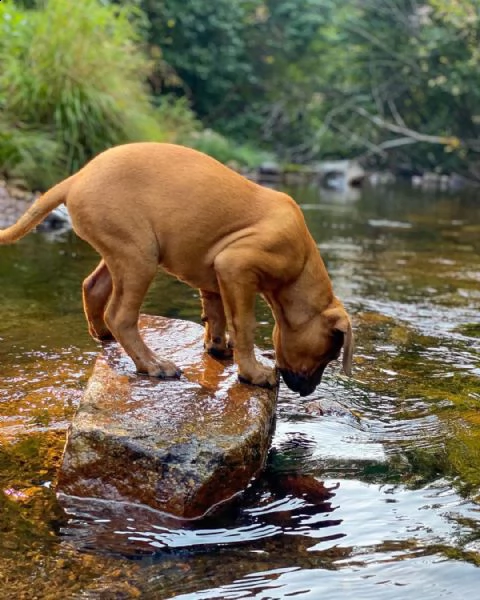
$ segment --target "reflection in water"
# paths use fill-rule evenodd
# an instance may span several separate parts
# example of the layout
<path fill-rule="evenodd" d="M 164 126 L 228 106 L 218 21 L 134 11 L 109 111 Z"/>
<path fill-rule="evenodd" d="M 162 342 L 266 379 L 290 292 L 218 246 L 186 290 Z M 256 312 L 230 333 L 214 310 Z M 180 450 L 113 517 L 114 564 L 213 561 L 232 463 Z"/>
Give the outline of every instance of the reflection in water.
<path fill-rule="evenodd" d="M 328 487 L 322 482 L 311 476 L 295 474 L 279 474 L 267 469 L 265 476 L 248 491 L 240 503 L 215 516 L 195 521 L 179 520 L 153 510 L 125 503 L 113 503 L 69 498 L 71 505 L 67 511 L 73 516 L 61 533 L 80 549 L 98 549 L 132 557 L 147 553 L 154 553 L 160 556 L 161 552 L 179 548 L 191 551 L 214 549 L 220 545 L 238 544 L 245 545 L 256 542 L 262 545 L 271 537 L 283 534 L 315 530 L 337 525 L 341 522 L 329 517 L 333 509 L 330 501 L 338 484 L 332 484 Z M 342 533 L 327 532 L 325 539 L 335 539 L 343 537 Z M 326 512 L 327 518 L 319 517 Z"/>
<path fill-rule="evenodd" d="M 80 282 L 97 261 L 90 249 L 70 235 L 49 243 L 35 234 L 0 253 L 0 279 L 3 298 L 0 331 L 1 386 L 0 391 L 0 577 L 5 597 L 28 597 L 33 581 L 40 597 L 48 597 L 53 585 L 60 598 L 153 598 L 187 600 L 231 598 L 396 599 L 405 595 L 425 599 L 476 597 L 480 548 L 480 471 L 477 464 L 480 447 L 480 335 L 478 315 L 480 300 L 480 205 L 477 198 L 464 195 L 429 195 L 396 188 L 365 189 L 353 197 L 326 197 L 314 189 L 297 191 L 295 195 L 318 242 L 337 291 L 353 315 L 357 342 L 353 379 L 339 375 L 339 366 L 329 365 L 322 384 L 311 398 L 301 399 L 282 386 L 277 413 L 277 427 L 267 469 L 234 504 L 206 520 L 180 523 L 153 511 L 142 511 L 130 505 L 75 503 L 66 516 L 59 511 L 52 489 L 66 431 L 98 350 L 88 336 L 81 309 Z M 198 293 L 169 278 L 160 276 L 147 297 L 145 311 L 200 321 Z M 266 306 L 258 303 L 259 345 L 270 347 L 271 317 Z"/>

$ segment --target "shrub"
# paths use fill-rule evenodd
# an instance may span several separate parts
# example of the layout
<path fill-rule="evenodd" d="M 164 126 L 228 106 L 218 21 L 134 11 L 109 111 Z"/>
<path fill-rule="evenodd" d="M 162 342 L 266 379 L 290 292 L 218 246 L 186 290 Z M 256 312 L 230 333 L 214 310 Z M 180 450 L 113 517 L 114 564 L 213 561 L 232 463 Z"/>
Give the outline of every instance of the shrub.
<path fill-rule="evenodd" d="M 25 178 L 30 187 L 35 190 L 44 188 L 51 180 L 59 180 L 64 174 L 64 166 L 61 161 L 61 153 L 59 149 L 59 145 L 48 132 L 32 130 L 18 124 L 13 126 L 0 117 L 0 176 Z"/>
<path fill-rule="evenodd" d="M 168 132 L 168 137 L 178 143 L 182 143 L 189 139 L 191 135 L 200 131 L 201 127 L 200 121 L 196 117 L 189 105 L 188 100 L 184 97 L 178 98 L 170 94 L 166 94 L 162 96 L 158 96 L 154 99 L 156 104 L 155 114 L 159 122 L 163 123 Z"/>
<path fill-rule="evenodd" d="M 187 137 L 185 141 L 186 144 L 211 156 L 223 163 L 239 167 L 253 168 L 258 166 L 263 162 L 271 159 L 271 154 L 262 151 L 245 144 L 240 144 L 209 129 L 204 130 L 193 134 Z"/>
<path fill-rule="evenodd" d="M 144 83 L 151 65 L 139 49 L 140 38 L 137 30 L 143 15 L 132 7 L 112 5 L 95 0 L 72 2 L 68 0 L 48 0 L 37 10 L 21 10 L 9 0 L 0 3 L 0 86 L 0 170 L 20 170 L 27 180 L 38 178 L 38 170 L 35 166 L 39 147 L 43 146 L 50 160 L 61 165 L 62 176 L 75 171 L 94 155 L 110 146 L 133 140 L 165 140 L 172 134 L 155 111 Z M 57 169 L 47 169 L 38 183 L 44 187 L 58 178 Z M 35 147 L 29 154 L 28 146 L 31 141 Z"/>

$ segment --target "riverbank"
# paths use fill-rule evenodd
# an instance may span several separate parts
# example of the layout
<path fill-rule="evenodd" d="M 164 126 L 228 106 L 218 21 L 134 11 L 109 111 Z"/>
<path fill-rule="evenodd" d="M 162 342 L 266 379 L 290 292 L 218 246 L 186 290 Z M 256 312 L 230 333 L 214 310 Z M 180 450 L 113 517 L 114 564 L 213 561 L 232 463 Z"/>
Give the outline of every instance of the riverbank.
<path fill-rule="evenodd" d="M 38 194 L 34 193 L 23 188 L 13 182 L 8 184 L 5 180 L 0 180 L 0 228 L 4 228 L 9 226 L 15 222 L 18 218 L 27 208 Z"/>

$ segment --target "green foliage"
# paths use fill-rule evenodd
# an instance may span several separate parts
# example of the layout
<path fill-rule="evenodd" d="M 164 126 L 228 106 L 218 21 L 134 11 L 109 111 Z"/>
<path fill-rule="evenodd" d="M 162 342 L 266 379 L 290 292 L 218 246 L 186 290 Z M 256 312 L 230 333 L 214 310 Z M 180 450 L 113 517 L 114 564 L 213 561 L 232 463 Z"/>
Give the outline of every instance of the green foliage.
<path fill-rule="evenodd" d="M 269 147 L 289 157 L 289 146 L 303 144 L 310 131 L 310 124 L 304 119 L 306 99 L 301 89 L 299 94 L 291 81 L 301 70 L 299 65 L 304 57 L 308 55 L 311 43 L 318 35 L 319 26 L 324 20 L 326 13 L 317 0 L 218 0 L 214 3 L 203 0 L 136 0 L 145 12 L 150 22 L 148 38 L 160 64 L 168 63 L 178 78 L 164 77 L 164 87 L 177 94 L 186 95 L 203 124 L 245 143 L 254 138 L 257 145 Z"/>
<path fill-rule="evenodd" d="M 414 170 L 459 170 L 480 178 L 480 68 L 480 0 L 427 0 L 423 2 L 368 0 L 220 0 L 87 0 L 79 4 L 63 0 L 6 0 L 0 3 L 0 145 L 0 163 L 9 167 L 21 146 L 24 165 L 30 163 L 27 138 L 35 132 L 30 156 L 45 135 L 51 152 L 55 143 L 65 172 L 74 170 L 101 149 L 127 140 L 156 139 L 184 141 L 226 160 L 249 164 L 260 160 L 251 145 L 274 153 L 287 162 L 308 162 L 315 159 L 359 156 L 370 162 Z"/>
<path fill-rule="evenodd" d="M 201 131 L 189 136 L 184 140 L 186 144 L 215 158 L 222 163 L 237 167 L 255 168 L 265 161 L 271 159 L 271 155 L 267 152 L 263 152 L 252 146 L 247 144 L 239 144 L 209 129 L 205 129 Z"/>
<path fill-rule="evenodd" d="M 170 88 L 177 93 L 186 95 L 204 124 L 240 141 L 255 139 L 260 146 L 272 149 L 287 160 L 307 161 L 324 157 L 363 156 L 373 162 L 388 164 L 396 163 L 411 169 L 432 169 L 441 165 L 446 169 L 472 168 L 480 148 L 478 141 L 480 120 L 476 110 L 480 99 L 479 0 L 428 0 L 420 4 L 409 1 L 351 0 L 341 3 L 335 0 L 220 0 L 214 4 L 202 0 L 138 0 L 150 19 L 149 40 L 179 78 Z"/>
<path fill-rule="evenodd" d="M 201 128 L 200 122 L 190 107 L 188 101 L 185 97 L 178 98 L 172 95 L 165 94 L 157 98 L 155 114 L 158 121 L 168 127 L 169 137 L 179 143 L 181 143 L 190 137 L 193 133 L 198 132 Z"/>
<path fill-rule="evenodd" d="M 60 156 L 63 174 L 77 170 L 93 155 L 110 146 L 131 140 L 164 139 L 168 132 L 155 113 L 145 88 L 145 80 L 149 71 L 149 62 L 139 51 L 136 46 L 140 41 L 135 25 L 141 17 L 139 12 L 127 7 L 116 7 L 94 0 L 72 3 L 62 0 L 46 0 L 41 9 L 24 12 L 7 0 L 0 4 L 0 61 L 2 68 L 0 75 L 0 104 L 3 116 L 2 120 L 0 156 L 7 153 L 12 134 L 16 139 L 14 146 L 24 147 L 25 131 L 12 132 L 12 127 L 21 122 L 27 131 L 47 132 L 48 140 L 54 140 L 57 151 L 57 163 Z M 33 176 L 24 157 L 16 166 L 29 178 Z M 48 169 L 44 174 L 43 186 L 48 184 L 59 175 Z M 9 154 L 7 166 L 15 162 L 15 154 Z M 55 146 L 50 143 L 44 146 L 51 154 Z M 34 151 L 30 158 L 37 157 Z"/>
<path fill-rule="evenodd" d="M 149 40 L 152 45 L 160 50 L 160 58 L 166 61 L 180 77 L 172 88 L 186 94 L 197 114 L 202 118 L 211 114 L 217 104 L 227 102 L 232 90 L 249 77 L 252 67 L 246 55 L 245 20 L 246 9 L 243 2 L 227 0 L 218 0 L 211 2 L 200 0 L 141 0 L 139 3 L 150 21 Z"/>
<path fill-rule="evenodd" d="M 328 130 L 335 133 L 339 143 L 352 154 L 363 154 L 381 162 L 401 164 L 410 169 L 465 169 L 477 160 L 479 127 L 477 112 L 480 91 L 478 39 L 480 28 L 478 0 L 453 1 L 449 0 L 431 0 L 420 4 L 404 0 L 386 3 L 379 0 L 349 1 L 340 6 L 333 0 L 326 0 L 332 17 L 324 33 L 324 41 L 318 39 L 314 48 L 317 57 L 321 51 L 324 59 L 318 72 L 324 84 L 317 89 L 323 94 L 319 114 Z"/>
<path fill-rule="evenodd" d="M 64 174 L 59 145 L 48 132 L 28 129 L 18 124 L 14 126 L 2 119 L 0 114 L 0 176 L 11 176 L 23 178 L 27 178 L 30 186 L 34 189 L 41 189 L 51 180 L 58 180 Z"/>

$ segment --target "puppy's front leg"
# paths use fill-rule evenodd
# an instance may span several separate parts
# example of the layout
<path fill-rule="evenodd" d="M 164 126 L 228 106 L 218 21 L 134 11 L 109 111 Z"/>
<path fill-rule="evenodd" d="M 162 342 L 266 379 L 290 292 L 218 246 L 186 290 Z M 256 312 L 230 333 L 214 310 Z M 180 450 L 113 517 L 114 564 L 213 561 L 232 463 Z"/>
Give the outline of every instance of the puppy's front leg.
<path fill-rule="evenodd" d="M 238 366 L 238 374 L 241 381 L 264 387 L 275 387 L 278 383 L 276 370 L 261 364 L 257 361 L 254 351 L 254 337 L 256 325 L 254 313 L 257 284 L 253 270 L 248 268 L 248 257 L 242 253 L 238 254 L 232 250 L 223 252 L 215 261 L 215 268 L 228 324 L 229 330 L 233 332 L 235 342 L 234 347 L 234 359 Z"/>

